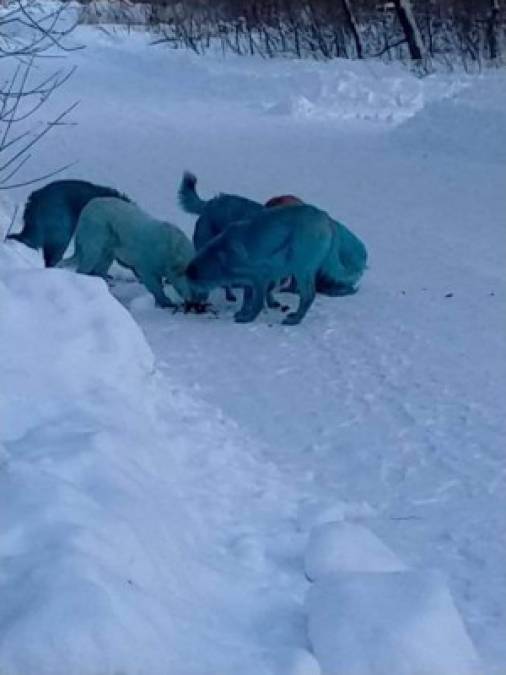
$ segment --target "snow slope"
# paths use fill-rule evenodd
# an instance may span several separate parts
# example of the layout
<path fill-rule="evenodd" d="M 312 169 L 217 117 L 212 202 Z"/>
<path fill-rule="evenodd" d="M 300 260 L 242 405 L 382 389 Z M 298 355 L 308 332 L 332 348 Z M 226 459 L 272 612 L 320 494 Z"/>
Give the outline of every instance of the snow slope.
<path fill-rule="evenodd" d="M 0 247 L 2 327 L 0 331 L 2 402 L 0 505 L 2 572 L 0 576 L 0 662 L 3 673 L 50 675 L 110 673 L 222 673 L 272 673 L 282 645 L 288 654 L 305 639 L 296 619 L 302 612 L 294 595 L 303 578 L 264 556 L 259 541 L 293 529 L 290 522 L 294 499 L 257 446 L 248 442 L 233 424 L 159 375 L 153 368 L 153 356 L 141 332 L 124 308 L 110 296 L 104 282 L 57 270 L 50 271 L 20 263 L 18 247 Z M 290 617 L 277 629 L 278 614 Z"/>
<path fill-rule="evenodd" d="M 505 211 L 506 77 L 499 71 L 474 79 L 456 73 L 417 80 L 397 67 L 342 62 L 323 64 L 207 58 L 147 46 L 143 35 L 102 34 L 82 27 L 77 37 L 90 47 L 71 56 L 80 69 L 59 94 L 58 106 L 83 98 L 72 128 L 57 129 L 40 147 L 37 167 L 41 173 L 78 158 L 72 174 L 120 187 L 156 216 L 167 218 L 191 231 L 192 219 L 178 210 L 175 194 L 184 167 L 196 171 L 203 196 L 226 189 L 260 199 L 288 191 L 323 207 L 364 237 L 370 251 L 370 266 L 359 294 L 344 299 L 319 298 L 299 328 L 280 327 L 277 313 L 264 313 L 254 325 L 236 326 L 219 292 L 213 297 L 220 317 L 174 315 L 155 308 L 144 288 L 123 278 L 111 289 L 142 329 L 150 349 L 126 312 L 108 296 L 104 284 L 61 272 L 9 269 L 2 276 L 13 318 L 4 323 L 3 350 L 22 346 L 18 371 L 2 358 L 2 384 L 9 395 L 3 480 L 7 534 L 0 553 L 9 564 L 0 581 L 8 602 L 1 605 L 0 664 L 13 673 L 131 672 L 191 674 L 314 672 L 305 629 L 304 550 L 312 524 L 339 519 L 364 523 L 411 568 L 442 570 L 487 674 L 506 674 L 504 483 L 505 304 Z M 23 201 L 27 188 L 10 194 L 12 201 Z M 12 243 L 8 258 L 26 251 Z"/>

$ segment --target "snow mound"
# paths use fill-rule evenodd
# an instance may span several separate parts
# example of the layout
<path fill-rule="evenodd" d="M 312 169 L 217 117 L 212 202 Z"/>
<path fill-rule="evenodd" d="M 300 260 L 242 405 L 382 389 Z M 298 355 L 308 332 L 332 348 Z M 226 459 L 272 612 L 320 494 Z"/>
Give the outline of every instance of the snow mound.
<path fill-rule="evenodd" d="M 377 122 L 398 123 L 412 116 L 430 101 L 452 96 L 467 85 L 465 78 L 449 78 L 439 77 L 420 79 L 414 77 L 399 65 L 387 66 L 383 64 L 336 60 L 322 67 L 315 68 L 312 78 L 293 75 L 292 86 L 288 86 L 289 77 L 277 81 L 277 87 L 271 90 L 278 99 L 265 107 L 267 113 L 319 120 L 359 120 Z M 309 72 L 311 66 L 302 66 Z"/>
<path fill-rule="evenodd" d="M 272 675 L 273 655 L 268 662 L 258 636 L 264 628 L 266 606 L 284 603 L 286 581 L 272 560 L 258 561 L 260 533 L 287 518 L 291 502 L 279 484 L 277 473 L 222 415 L 175 388 L 154 368 L 153 356 L 142 333 L 125 308 L 112 297 L 103 281 L 61 270 L 36 269 L 17 255 L 17 246 L 0 244 L 0 325 L 0 529 L 2 533 L 0 544 L 0 664 L 8 675 L 104 675 L 141 673 L 194 675 L 223 674 Z M 231 542 L 241 537 L 249 541 L 255 554 L 236 555 Z M 290 645 L 300 644 L 287 626 L 285 640 Z M 292 673 L 300 675 L 299 659 L 292 660 Z M 245 506 L 242 515 L 237 513 L 238 502 Z"/>
<path fill-rule="evenodd" d="M 299 509 L 299 525 L 302 531 L 309 531 L 316 526 L 331 522 L 350 521 L 357 521 L 363 519 L 371 518 L 377 515 L 377 511 L 372 506 L 366 502 L 345 502 L 332 500 L 327 503 L 323 499 L 318 502 L 309 500 L 302 503 Z"/>
<path fill-rule="evenodd" d="M 305 556 L 305 569 L 307 577 L 311 580 L 317 580 L 328 574 L 340 572 L 389 572 L 406 570 L 406 566 L 378 537 L 367 528 L 360 524 L 344 522 L 335 522 L 321 525 L 313 529 L 310 536 Z"/>
<path fill-rule="evenodd" d="M 44 264 L 40 252 L 30 248 L 18 242 L 9 240 L 4 245 L 0 245 L 0 268 L 4 273 L 8 270 L 23 269 L 43 268 Z"/>
<path fill-rule="evenodd" d="M 163 46 L 146 49 L 150 35 L 132 32 L 128 36 L 128 51 L 124 47 L 119 35 L 106 35 L 87 26 L 79 31 L 96 51 L 98 63 L 103 58 L 111 59 L 115 68 L 128 68 L 130 85 L 139 95 L 133 105 L 147 104 L 160 105 L 160 92 L 154 91 L 145 72 L 161 77 L 167 93 L 166 105 L 180 110 L 183 117 L 212 104 L 225 118 L 245 114 L 288 117 L 304 121 L 354 121 L 385 124 L 398 123 L 408 119 L 430 102 L 453 96 L 468 86 L 471 79 L 465 75 L 437 75 L 419 79 L 400 64 L 387 64 L 371 61 L 355 61 L 340 59 L 317 63 L 310 60 L 264 59 L 259 56 L 223 57 L 219 50 L 211 50 L 203 57 L 184 50 L 176 50 L 169 55 Z"/>
<path fill-rule="evenodd" d="M 475 651 L 445 583 L 438 573 L 407 571 L 390 573 L 330 575 L 316 582 L 309 591 L 307 600 L 309 636 L 324 675 L 457 675 L 479 675 L 482 671 Z"/>
<path fill-rule="evenodd" d="M 316 659 L 311 653 L 304 649 L 280 649 L 279 652 L 276 665 L 276 675 L 321 675 L 321 669 Z"/>
<path fill-rule="evenodd" d="M 454 97 L 430 101 L 415 115 L 398 128 L 395 133 L 396 142 L 406 148 L 414 149 L 419 153 L 421 147 L 426 155 L 435 153 L 475 161 L 506 163 L 506 78 L 500 73 L 477 81 L 472 86 Z"/>
<path fill-rule="evenodd" d="M 153 357 L 140 330 L 120 304 L 112 301 L 104 281 L 59 270 L 33 269 L 5 274 L 5 267 L 2 271 L 0 290 L 2 307 L 2 326 L 0 334 L 2 353 L 10 354 L 9 362 L 3 364 L 2 384 L 9 396 L 2 407 L 3 433 L 7 439 L 14 440 L 21 437 L 34 427 L 47 422 L 80 399 L 85 400 L 87 395 L 103 396 L 107 390 L 117 395 L 129 396 L 135 386 L 141 385 L 153 369 Z"/>

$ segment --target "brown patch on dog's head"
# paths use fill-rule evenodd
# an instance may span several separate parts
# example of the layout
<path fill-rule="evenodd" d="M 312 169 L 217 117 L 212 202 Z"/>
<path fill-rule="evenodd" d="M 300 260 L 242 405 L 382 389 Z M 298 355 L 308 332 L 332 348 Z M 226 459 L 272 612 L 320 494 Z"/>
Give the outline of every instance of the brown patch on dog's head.
<path fill-rule="evenodd" d="M 269 208 L 273 207 L 282 206 L 295 205 L 299 205 L 303 204 L 303 201 L 297 197 L 293 195 L 283 195 L 277 196 L 271 198 L 265 203 L 265 207 Z"/>

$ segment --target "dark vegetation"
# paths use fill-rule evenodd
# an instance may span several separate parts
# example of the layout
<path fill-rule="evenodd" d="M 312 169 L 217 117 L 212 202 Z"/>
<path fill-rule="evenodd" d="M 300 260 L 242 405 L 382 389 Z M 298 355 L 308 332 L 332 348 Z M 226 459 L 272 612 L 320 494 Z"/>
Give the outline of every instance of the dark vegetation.
<path fill-rule="evenodd" d="M 412 63 L 422 72 L 428 72 L 435 63 L 443 64 L 449 68 L 459 65 L 475 72 L 488 65 L 504 65 L 503 57 L 506 51 L 506 12 L 503 0 L 216 0 L 154 0 L 131 3 L 126 0 L 117 0 L 108 6 L 107 12 L 112 11 L 125 22 L 147 24 L 159 34 L 159 39 L 176 48 L 185 47 L 201 53 L 218 45 L 221 50 L 242 55 L 257 54 L 265 58 L 282 56 L 319 59 L 344 58 L 380 58 L 387 61 L 398 60 Z"/>

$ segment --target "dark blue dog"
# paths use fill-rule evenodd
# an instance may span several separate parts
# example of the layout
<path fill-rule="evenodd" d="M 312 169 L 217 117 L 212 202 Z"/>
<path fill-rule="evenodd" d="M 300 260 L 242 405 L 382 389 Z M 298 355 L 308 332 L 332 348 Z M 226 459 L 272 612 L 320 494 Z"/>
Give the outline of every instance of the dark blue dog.
<path fill-rule="evenodd" d="M 87 181 L 66 179 L 52 182 L 31 193 L 26 203 L 23 215 L 23 228 L 21 232 L 8 235 L 7 238 L 17 240 L 34 249 L 42 249 L 46 267 L 54 267 L 62 258 L 76 229 L 79 216 L 84 207 L 93 199 L 99 197 L 115 197 L 128 202 L 132 200 L 112 188 L 96 185 Z"/>
<path fill-rule="evenodd" d="M 267 209 L 280 208 L 304 203 L 299 198 L 292 195 L 283 195 L 271 198 L 264 205 L 240 196 L 222 193 L 207 201 L 200 198 L 196 191 L 196 177 L 189 172 L 185 172 L 178 192 L 179 202 L 184 211 L 198 215 L 193 238 L 193 242 L 197 252 L 234 223 L 245 221 L 263 222 L 259 215 Z M 344 225 L 338 221 L 331 219 L 333 231 L 333 241 L 328 255 L 322 264 L 316 278 L 316 291 L 327 296 L 342 296 L 355 293 L 358 287 L 358 283 L 367 266 L 367 250 L 362 241 Z M 226 288 L 227 300 L 235 298 L 230 289 Z M 294 281 L 285 289 L 295 292 Z"/>

